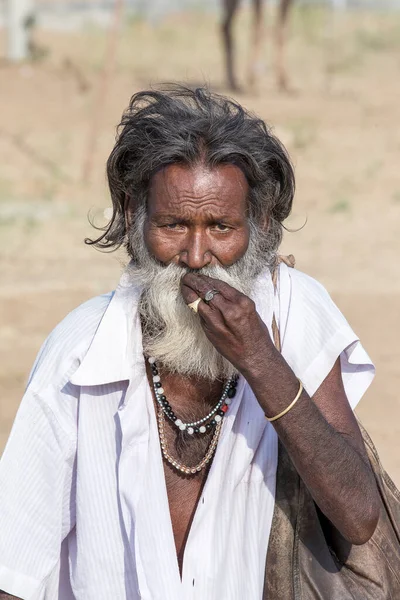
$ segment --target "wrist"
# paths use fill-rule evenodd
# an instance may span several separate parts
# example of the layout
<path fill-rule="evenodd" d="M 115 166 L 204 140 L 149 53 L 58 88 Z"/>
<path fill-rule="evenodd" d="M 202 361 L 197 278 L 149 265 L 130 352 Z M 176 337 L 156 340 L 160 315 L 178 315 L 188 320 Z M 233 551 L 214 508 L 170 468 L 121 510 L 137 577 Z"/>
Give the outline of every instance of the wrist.
<path fill-rule="evenodd" d="M 282 359 L 280 354 L 275 347 L 270 338 L 262 344 L 256 344 L 257 351 L 247 360 L 245 365 L 240 370 L 247 381 L 252 388 L 257 387 L 257 384 L 265 381 L 266 376 L 270 374 L 274 370 L 276 366 Z"/>

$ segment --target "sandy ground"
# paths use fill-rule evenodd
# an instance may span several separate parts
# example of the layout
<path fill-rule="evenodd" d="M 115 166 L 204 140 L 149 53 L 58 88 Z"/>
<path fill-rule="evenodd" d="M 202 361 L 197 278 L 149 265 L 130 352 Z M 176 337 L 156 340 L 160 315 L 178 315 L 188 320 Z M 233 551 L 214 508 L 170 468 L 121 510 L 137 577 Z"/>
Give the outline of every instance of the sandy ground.
<path fill-rule="evenodd" d="M 117 67 L 100 116 L 93 172 L 88 185 L 81 182 L 90 125 L 103 96 L 98 82 L 105 49 L 105 33 L 94 28 L 75 33 L 37 32 L 37 43 L 48 50 L 44 60 L 15 68 L 2 62 L 0 66 L 0 327 L 0 450 L 4 446 L 34 358 L 46 335 L 65 314 L 85 299 L 114 287 L 120 275 L 123 255 L 101 255 L 81 242 L 90 231 L 86 216 L 91 208 L 98 224 L 104 224 L 103 210 L 109 204 L 104 175 L 104 162 L 112 146 L 115 126 L 132 93 L 160 80 L 206 81 L 222 93 L 222 68 L 215 16 L 195 14 L 174 16 L 153 27 L 138 20 L 130 20 L 120 34 Z M 377 367 L 377 378 L 360 405 L 358 413 L 379 448 L 383 463 L 399 486 L 400 482 L 400 399 L 399 349 L 400 317 L 399 239 L 400 205 L 400 102 L 400 16 L 358 13 L 334 22 L 327 11 L 298 9 L 292 20 L 288 62 L 295 94 L 283 96 L 276 92 L 271 67 L 271 49 L 266 41 L 258 92 L 238 94 L 238 99 L 266 119 L 288 147 L 296 168 L 298 187 L 295 208 L 287 224 L 293 230 L 308 222 L 300 232 L 286 234 L 282 251 L 295 254 L 299 268 L 320 280 L 328 289 L 361 339 Z M 237 23 L 240 53 L 239 68 L 243 80 L 248 48 L 248 16 L 244 12 Z"/>

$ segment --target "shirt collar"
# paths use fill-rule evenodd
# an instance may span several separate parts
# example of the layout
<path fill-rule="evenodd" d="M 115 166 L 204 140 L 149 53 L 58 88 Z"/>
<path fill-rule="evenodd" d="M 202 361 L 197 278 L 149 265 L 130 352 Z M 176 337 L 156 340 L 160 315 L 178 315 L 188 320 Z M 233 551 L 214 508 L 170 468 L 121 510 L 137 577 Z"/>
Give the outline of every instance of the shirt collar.
<path fill-rule="evenodd" d="M 70 380 L 72 384 L 81 386 L 102 385 L 119 381 L 129 381 L 137 374 L 142 374 L 144 364 L 143 357 L 140 320 L 137 309 L 142 287 L 131 282 L 128 271 L 129 265 L 122 275 L 120 281 L 102 318 L 89 348 L 80 365 Z"/>
<path fill-rule="evenodd" d="M 129 273 L 130 264 L 124 272 L 108 306 L 100 322 L 91 344 L 79 367 L 70 379 L 71 384 L 82 386 L 103 385 L 120 381 L 127 381 L 131 383 L 134 378 L 140 378 L 144 375 L 145 369 L 143 354 L 141 325 L 138 310 L 138 304 L 142 290 L 141 286 L 132 282 Z M 272 318 L 273 296 L 273 289 L 271 277 L 269 271 L 264 271 L 257 280 L 253 296 L 259 314 L 270 330 Z"/>

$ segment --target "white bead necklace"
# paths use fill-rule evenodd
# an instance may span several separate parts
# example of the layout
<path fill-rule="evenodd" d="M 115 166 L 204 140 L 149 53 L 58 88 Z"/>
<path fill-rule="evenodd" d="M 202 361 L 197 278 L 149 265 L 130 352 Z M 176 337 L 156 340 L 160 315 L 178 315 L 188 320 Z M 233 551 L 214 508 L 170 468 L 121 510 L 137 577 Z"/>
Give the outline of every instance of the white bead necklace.
<path fill-rule="evenodd" d="M 155 395 L 159 408 L 180 431 L 186 431 L 189 435 L 206 433 L 215 427 L 221 422 L 231 403 L 236 393 L 236 389 L 238 378 L 235 376 L 230 377 L 225 385 L 220 399 L 211 411 L 204 417 L 195 421 L 185 423 L 175 415 L 171 406 L 167 400 L 161 381 L 155 358 L 149 356 L 148 361 L 150 365 L 152 374 L 153 387 Z"/>

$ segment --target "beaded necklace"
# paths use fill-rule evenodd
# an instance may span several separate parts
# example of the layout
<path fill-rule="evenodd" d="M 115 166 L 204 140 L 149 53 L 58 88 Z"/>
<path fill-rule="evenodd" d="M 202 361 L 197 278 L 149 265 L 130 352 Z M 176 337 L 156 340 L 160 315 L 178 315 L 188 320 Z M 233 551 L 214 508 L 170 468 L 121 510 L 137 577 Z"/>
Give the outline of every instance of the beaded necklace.
<path fill-rule="evenodd" d="M 231 376 L 225 385 L 220 399 L 211 411 L 204 417 L 193 422 L 185 423 L 176 416 L 165 395 L 158 369 L 154 357 L 149 357 L 148 361 L 151 366 L 154 393 L 159 407 L 174 425 L 182 431 L 186 431 L 189 435 L 198 434 L 203 434 L 208 432 L 221 422 L 229 407 L 236 393 L 236 389 L 238 378 L 237 376 Z"/>
<path fill-rule="evenodd" d="M 192 467 L 188 467 L 170 455 L 168 449 L 167 442 L 164 430 L 164 415 L 163 411 L 160 407 L 158 410 L 158 424 L 160 440 L 160 444 L 163 456 L 167 462 L 180 472 L 189 475 L 197 474 L 199 472 L 209 463 L 213 455 L 217 445 L 222 424 L 222 421 L 217 424 L 206 453 L 202 460 L 196 465 Z"/>
<path fill-rule="evenodd" d="M 197 474 L 209 463 L 215 451 L 222 426 L 222 420 L 226 413 L 236 393 L 236 388 L 238 380 L 238 376 L 232 376 L 225 385 L 220 399 L 211 411 L 203 418 L 190 423 L 185 423 L 175 415 L 172 408 L 166 398 L 157 366 L 154 357 L 149 357 L 148 361 L 151 367 L 153 383 L 153 387 L 158 406 L 157 417 L 161 448 L 164 459 L 177 470 L 187 475 Z M 192 467 L 188 467 L 170 455 L 168 449 L 164 426 L 164 418 L 167 417 L 181 432 L 186 431 L 189 435 L 198 434 L 204 434 L 215 429 L 206 453 L 202 460 L 196 465 Z"/>

